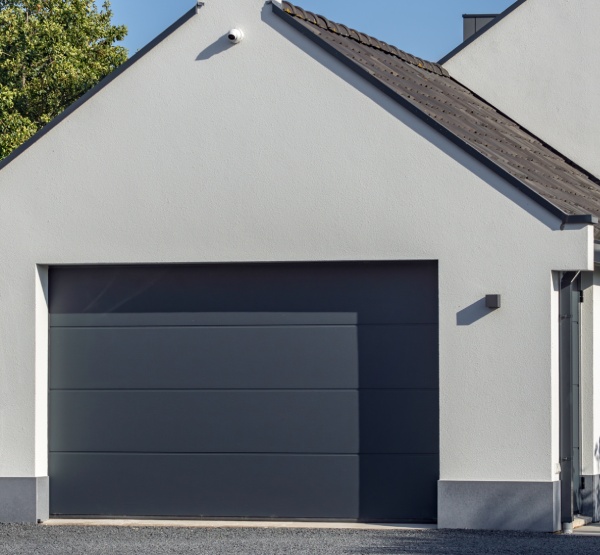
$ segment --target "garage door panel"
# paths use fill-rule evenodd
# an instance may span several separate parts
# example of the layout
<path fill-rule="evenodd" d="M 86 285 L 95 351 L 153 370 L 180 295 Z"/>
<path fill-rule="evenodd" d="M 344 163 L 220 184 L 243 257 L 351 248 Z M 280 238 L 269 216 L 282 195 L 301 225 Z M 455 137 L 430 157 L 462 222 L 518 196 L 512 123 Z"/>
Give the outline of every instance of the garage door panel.
<path fill-rule="evenodd" d="M 403 263 L 371 262 L 367 264 L 347 263 L 292 264 L 225 264 L 161 267 L 145 266 L 75 267 L 54 267 L 50 269 L 50 309 L 52 313 L 216 312 L 357 312 L 359 323 L 436 323 L 438 318 L 437 295 L 422 295 L 422 291 L 437 291 L 437 264 L 433 262 Z"/>
<path fill-rule="evenodd" d="M 82 328 L 60 327 L 51 328 L 50 339 L 51 388 L 96 388 L 109 389 L 132 388 L 336 388 L 356 388 L 358 384 L 358 352 L 356 327 L 352 326 L 257 326 L 253 327 L 123 327 Z"/>
<path fill-rule="evenodd" d="M 360 455 L 360 520 L 377 521 L 387 520 L 424 522 L 437 520 L 437 482 L 439 478 L 439 455 Z"/>
<path fill-rule="evenodd" d="M 358 453 L 358 391 L 258 391 L 52 391 L 50 397 L 50 414 L 53 424 L 50 436 L 51 451 L 92 452 L 243 453 L 248 452 L 275 453 Z"/>
<path fill-rule="evenodd" d="M 437 262 L 361 262 L 50 267 L 49 272 L 50 352 L 50 514 L 238 518 L 319 518 L 373 520 L 436 520 L 436 487 L 439 476 L 438 305 Z"/>
<path fill-rule="evenodd" d="M 189 516 L 279 518 L 319 518 L 356 519 L 358 515 L 358 483 L 359 465 L 357 455 L 334 456 L 312 455 L 197 455 L 75 454 L 53 453 L 50 458 L 50 512 L 57 515 L 64 514 L 86 515 L 113 514 L 116 506 L 127 516 Z"/>
<path fill-rule="evenodd" d="M 439 388 L 438 357 L 438 333 L 436 324 L 424 324 L 422 325 L 366 325 L 358 327 L 358 345 L 361 388 Z"/>
<path fill-rule="evenodd" d="M 404 453 L 408 454 L 425 453 L 437 453 L 439 449 L 439 403 L 437 390 L 407 390 L 360 390 L 360 453 Z"/>

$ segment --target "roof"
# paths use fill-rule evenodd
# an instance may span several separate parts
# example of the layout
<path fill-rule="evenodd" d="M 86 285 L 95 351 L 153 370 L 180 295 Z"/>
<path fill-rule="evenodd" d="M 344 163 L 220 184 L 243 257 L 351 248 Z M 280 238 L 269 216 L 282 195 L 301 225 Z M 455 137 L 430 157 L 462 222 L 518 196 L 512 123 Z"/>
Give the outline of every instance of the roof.
<path fill-rule="evenodd" d="M 451 77 L 441 65 L 423 60 L 367 35 L 283 1 L 280 8 L 273 3 L 273 10 L 281 17 L 406 108 L 555 215 L 565 223 L 596 223 L 595 236 L 600 241 L 600 227 L 597 220 L 600 215 L 600 181 L 539 139 Z"/>

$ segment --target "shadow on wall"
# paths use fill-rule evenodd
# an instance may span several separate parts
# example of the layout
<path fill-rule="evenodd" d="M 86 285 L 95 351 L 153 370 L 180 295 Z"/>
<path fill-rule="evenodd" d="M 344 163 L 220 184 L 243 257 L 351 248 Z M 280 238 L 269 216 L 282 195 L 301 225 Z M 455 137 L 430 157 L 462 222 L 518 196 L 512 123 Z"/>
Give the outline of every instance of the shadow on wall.
<path fill-rule="evenodd" d="M 494 311 L 494 309 L 486 308 L 486 300 L 485 297 L 478 300 L 472 304 L 457 312 L 457 325 L 462 326 L 470 325 Z"/>
<path fill-rule="evenodd" d="M 227 35 L 223 35 L 223 36 L 200 52 L 196 58 L 196 62 L 197 61 L 207 60 L 214 56 L 223 52 L 231 47 L 235 45 L 229 41 Z"/>

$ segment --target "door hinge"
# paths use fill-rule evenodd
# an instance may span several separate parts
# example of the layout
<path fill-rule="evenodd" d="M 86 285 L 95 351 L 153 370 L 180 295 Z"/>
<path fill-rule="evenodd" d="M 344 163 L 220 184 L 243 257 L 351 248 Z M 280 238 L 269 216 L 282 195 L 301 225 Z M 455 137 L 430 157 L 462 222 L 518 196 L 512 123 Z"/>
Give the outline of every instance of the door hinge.
<path fill-rule="evenodd" d="M 583 475 L 580 479 L 580 490 L 585 490 L 585 478 Z"/>
<path fill-rule="evenodd" d="M 582 289 L 579 293 L 580 293 L 579 300 L 580 303 L 583 303 L 584 301 L 584 293 Z"/>

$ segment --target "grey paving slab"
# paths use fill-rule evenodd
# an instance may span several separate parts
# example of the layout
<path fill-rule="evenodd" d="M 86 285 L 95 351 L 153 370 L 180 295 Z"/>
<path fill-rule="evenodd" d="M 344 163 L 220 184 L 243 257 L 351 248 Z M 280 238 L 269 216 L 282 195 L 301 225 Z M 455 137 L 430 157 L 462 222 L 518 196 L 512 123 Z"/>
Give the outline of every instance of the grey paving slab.
<path fill-rule="evenodd" d="M 353 555 L 428 554 L 432 555 L 477 554 L 596 554 L 600 548 L 600 539 L 574 535 L 434 530 L 400 530 L 392 528 L 388 531 L 301 529 L 219 528 L 180 528 L 152 527 L 0 525 L 0 555 L 55 555 L 69 554 L 104 555 L 108 553 L 123 555 L 188 554 L 291 555 L 308 554 L 333 555 L 344 554 Z"/>

